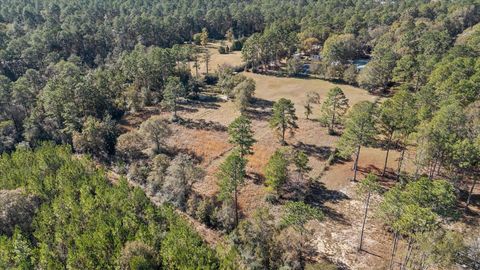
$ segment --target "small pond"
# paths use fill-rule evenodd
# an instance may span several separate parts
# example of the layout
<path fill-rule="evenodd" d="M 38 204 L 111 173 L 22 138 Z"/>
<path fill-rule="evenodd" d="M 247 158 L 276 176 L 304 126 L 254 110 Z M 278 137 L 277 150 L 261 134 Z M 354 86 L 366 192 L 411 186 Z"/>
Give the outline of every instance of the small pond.
<path fill-rule="evenodd" d="M 353 60 L 353 64 L 360 70 L 363 69 L 370 60 L 371 59 L 367 59 L 363 58 L 361 59 L 357 59 Z"/>

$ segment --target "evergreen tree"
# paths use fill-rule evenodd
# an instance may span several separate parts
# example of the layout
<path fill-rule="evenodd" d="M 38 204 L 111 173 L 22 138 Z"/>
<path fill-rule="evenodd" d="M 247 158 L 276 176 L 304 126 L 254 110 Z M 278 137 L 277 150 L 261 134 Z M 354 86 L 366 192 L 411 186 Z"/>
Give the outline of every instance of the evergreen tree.
<path fill-rule="evenodd" d="M 353 181 L 357 180 L 358 163 L 360 154 L 361 147 L 369 145 L 372 141 L 376 133 L 375 126 L 375 104 L 368 101 L 363 101 L 354 105 L 348 116 L 345 130 L 341 137 L 338 145 L 340 153 L 343 157 L 347 157 L 355 152 L 354 168 L 353 166 L 354 174 Z"/>
<path fill-rule="evenodd" d="M 306 174 L 312 170 L 312 168 L 308 166 L 309 159 L 305 152 L 300 150 L 301 151 L 296 151 L 294 152 L 293 161 L 294 164 L 297 172 L 300 178 L 300 180 L 303 180 L 305 174 Z"/>
<path fill-rule="evenodd" d="M 386 155 L 382 175 L 385 175 L 386 172 L 389 154 L 393 141 L 396 136 L 405 141 L 410 133 L 412 133 L 415 126 L 417 118 L 414 98 L 406 89 L 401 89 L 390 99 L 385 100 L 380 106 L 378 116 L 378 121 L 380 134 L 384 136 L 386 140 Z"/>
<path fill-rule="evenodd" d="M 237 153 L 233 152 L 226 159 L 220 166 L 217 174 L 217 178 L 219 182 L 220 189 L 220 193 L 219 198 L 223 201 L 232 202 L 235 214 L 235 228 L 238 224 L 239 217 L 238 210 L 238 189 L 244 182 L 246 174 L 246 160 Z"/>
<path fill-rule="evenodd" d="M 296 122 L 298 118 L 295 114 L 295 110 L 294 105 L 291 100 L 286 99 L 282 98 L 273 104 L 273 114 L 269 122 L 271 128 L 275 130 L 280 136 L 282 146 L 286 144 L 285 137 L 285 133 L 288 129 L 291 135 L 294 135 L 294 130 L 298 128 L 297 124 Z"/>
<path fill-rule="evenodd" d="M 330 133 L 334 133 L 334 129 L 337 124 L 341 122 L 341 118 L 345 115 L 349 107 L 348 100 L 341 89 L 339 87 L 335 87 L 330 89 L 324 102 L 321 109 L 322 113 L 321 121 L 327 124 Z"/>
<path fill-rule="evenodd" d="M 371 197 L 372 193 L 379 192 L 381 187 L 380 186 L 378 182 L 377 178 L 374 174 L 370 173 L 371 174 L 368 174 L 366 178 L 361 181 L 358 186 L 357 193 L 362 196 L 366 195 L 365 202 L 365 207 L 364 214 L 361 231 L 360 235 L 360 239 L 359 243 L 358 250 L 362 250 L 365 226 Z"/>
<path fill-rule="evenodd" d="M 185 88 L 178 77 L 169 77 L 166 84 L 164 91 L 162 103 L 169 111 L 173 111 L 172 121 L 176 121 L 178 120 L 177 113 L 177 106 L 179 98 L 184 97 L 186 93 Z"/>
<path fill-rule="evenodd" d="M 253 132 L 251 128 L 251 121 L 245 116 L 242 115 L 237 118 L 229 125 L 228 130 L 229 138 L 229 142 L 235 145 L 238 149 L 240 156 L 243 157 L 247 155 L 253 154 L 252 149 L 253 144 L 257 141 L 253 137 Z"/>
<path fill-rule="evenodd" d="M 282 186 L 284 185 L 288 178 L 288 167 L 289 163 L 287 159 L 283 150 L 277 149 L 274 153 L 270 158 L 264 170 L 264 174 L 266 179 L 266 185 L 271 189 L 278 195 Z"/>

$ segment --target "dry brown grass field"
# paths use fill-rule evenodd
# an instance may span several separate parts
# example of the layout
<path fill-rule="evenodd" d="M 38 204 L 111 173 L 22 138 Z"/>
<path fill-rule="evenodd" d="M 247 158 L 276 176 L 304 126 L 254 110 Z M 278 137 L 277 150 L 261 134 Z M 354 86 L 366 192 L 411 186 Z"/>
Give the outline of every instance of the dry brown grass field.
<path fill-rule="evenodd" d="M 391 237 L 374 217 L 375 201 L 372 206 L 365 235 L 365 252 L 357 252 L 356 247 L 361 223 L 363 203 L 355 194 L 355 184 L 350 181 L 352 174 L 352 161 L 337 163 L 325 169 L 327 158 L 340 137 L 329 135 L 326 128 L 317 121 L 320 113 L 320 105 L 315 105 L 312 121 L 305 118 L 303 105 L 308 91 L 315 91 L 324 99 L 329 89 L 337 85 L 344 90 L 351 106 L 360 101 L 367 100 L 373 101 L 377 98 L 364 90 L 347 85 L 340 85 L 317 79 L 302 79 L 267 76 L 245 72 L 245 75 L 255 80 L 256 84 L 255 101 L 248 113 L 251 118 L 256 141 L 253 155 L 248 158 L 248 170 L 249 178 L 240 191 L 240 208 L 246 219 L 259 207 L 268 205 L 264 198 L 267 192 L 262 179 L 263 169 L 273 151 L 281 146 L 268 124 L 272 104 L 281 97 L 293 100 L 299 118 L 298 127 L 294 137 L 287 139 L 288 144 L 295 148 L 304 150 L 309 156 L 309 164 L 313 169 L 310 174 L 314 182 L 314 192 L 306 199 L 322 208 L 327 217 L 323 222 L 310 224 L 314 234 L 312 241 L 318 248 L 320 256 L 345 264 L 351 269 L 383 269 L 388 262 L 388 257 L 391 247 Z M 239 115 L 233 103 L 212 98 L 211 101 L 198 101 L 182 104 L 179 115 L 184 121 L 180 124 L 170 124 L 175 134 L 168 141 L 169 147 L 194 154 L 201 160 L 201 165 L 207 172 L 206 179 L 195 185 L 195 190 L 205 196 L 213 196 L 218 190 L 215 175 L 217 168 L 232 148 L 228 141 L 227 126 Z M 370 171 L 378 173 L 382 170 L 386 151 L 376 148 L 365 148 L 361 150 L 360 163 L 361 178 Z M 216 66 L 223 64 L 237 65 L 241 63 L 240 52 L 224 55 L 218 53 L 216 44 L 210 44 L 212 59 L 210 65 L 214 70 Z M 126 119 L 125 129 L 136 127 L 152 114 L 164 114 L 169 117 L 168 113 L 163 113 L 157 108 L 149 108 L 145 112 L 129 115 Z M 388 167 L 393 171 L 396 166 L 399 152 L 391 151 Z M 412 154 L 407 153 L 407 169 L 411 169 Z M 273 213 L 278 214 L 279 206 L 273 206 Z M 391 184 L 393 180 L 385 179 L 385 185 Z M 399 262 L 403 252 L 398 253 Z M 204 63 L 200 69 L 204 72 Z"/>

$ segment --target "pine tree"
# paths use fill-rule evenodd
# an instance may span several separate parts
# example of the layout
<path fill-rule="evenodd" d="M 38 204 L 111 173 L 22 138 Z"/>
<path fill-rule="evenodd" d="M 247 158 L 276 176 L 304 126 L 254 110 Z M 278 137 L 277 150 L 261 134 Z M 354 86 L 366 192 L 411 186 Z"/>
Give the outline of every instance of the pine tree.
<path fill-rule="evenodd" d="M 220 194 L 219 198 L 223 201 L 232 201 L 234 207 L 235 215 L 235 226 L 237 226 L 239 218 L 238 209 L 238 188 L 244 184 L 246 173 L 246 160 L 237 153 L 234 152 L 228 156 L 224 162 L 220 165 L 219 170 L 217 177 L 219 181 L 220 190 Z"/>
<path fill-rule="evenodd" d="M 228 128 L 229 138 L 229 142 L 235 145 L 238 149 L 239 153 L 241 157 L 252 154 L 252 146 L 256 141 L 253 137 L 253 132 L 251 128 L 251 121 L 247 117 L 242 115 L 237 118 L 230 124 Z"/>
<path fill-rule="evenodd" d="M 176 121 L 178 120 L 177 111 L 177 105 L 179 98 L 184 97 L 185 95 L 185 88 L 178 77 L 169 77 L 168 79 L 164 90 L 162 103 L 169 111 L 173 111 L 172 121 Z"/>
<path fill-rule="evenodd" d="M 340 139 L 339 146 L 340 154 L 345 158 L 350 156 L 355 151 L 354 172 L 353 181 L 356 181 L 358 168 L 358 164 L 361 147 L 369 145 L 372 141 L 376 133 L 374 116 L 375 112 L 375 104 L 368 101 L 362 101 L 362 102 L 355 104 L 348 116 L 345 130 Z"/>
<path fill-rule="evenodd" d="M 295 110 L 294 105 L 292 101 L 284 98 L 283 97 L 273 105 L 273 114 L 269 122 L 271 128 L 273 128 L 280 136 L 282 145 L 286 145 L 285 138 L 285 133 L 288 129 L 293 136 L 294 130 L 298 128 L 297 124 L 296 122 L 298 118 L 295 114 Z"/>
<path fill-rule="evenodd" d="M 280 192 L 281 188 L 287 180 L 288 176 L 288 167 L 289 163 L 287 159 L 283 150 L 277 149 L 274 153 L 270 158 L 264 170 L 264 174 L 266 179 L 266 185 L 271 189 L 276 192 L 277 196 Z"/>
<path fill-rule="evenodd" d="M 364 214 L 361 231 L 360 235 L 360 239 L 359 243 L 358 250 L 362 250 L 363 242 L 364 231 L 368 212 L 371 197 L 372 193 L 374 193 L 380 191 L 380 186 L 378 182 L 377 178 L 374 174 L 370 173 L 371 174 L 368 174 L 366 178 L 361 181 L 358 186 L 357 193 L 362 196 L 366 195 L 365 202 L 365 207 Z"/>
<path fill-rule="evenodd" d="M 328 127 L 330 134 L 334 133 L 335 125 L 340 124 L 341 119 L 345 114 L 349 107 L 348 100 L 341 89 L 342 88 L 336 87 L 330 90 L 327 95 L 326 99 L 323 104 L 321 109 L 322 111 L 322 120 Z"/>

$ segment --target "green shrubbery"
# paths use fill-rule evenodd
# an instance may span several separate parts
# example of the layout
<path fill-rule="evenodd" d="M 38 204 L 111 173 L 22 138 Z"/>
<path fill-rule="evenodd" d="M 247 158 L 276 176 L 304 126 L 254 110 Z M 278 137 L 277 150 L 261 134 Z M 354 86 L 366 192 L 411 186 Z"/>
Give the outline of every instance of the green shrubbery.
<path fill-rule="evenodd" d="M 34 151 L 19 150 L 10 155 L 3 155 L 0 159 L 0 189 L 20 189 L 32 196 L 38 197 L 41 203 L 34 215 L 30 230 L 16 229 L 12 236 L 0 235 L 0 269 L 18 268 L 31 270 L 34 266 L 46 269 L 68 268 L 73 269 L 112 269 L 122 265 L 128 265 L 130 270 L 134 266 L 148 266 L 148 269 L 163 267 L 170 269 L 194 269 L 201 266 L 212 269 L 218 266 L 215 253 L 206 246 L 198 235 L 171 208 L 163 207 L 157 208 L 149 200 L 141 189 L 130 187 L 126 180 L 122 179 L 117 183 L 112 184 L 106 177 L 104 172 L 95 168 L 89 160 L 74 157 L 69 147 L 46 144 Z M 17 215 L 26 214 L 18 211 Z"/>

